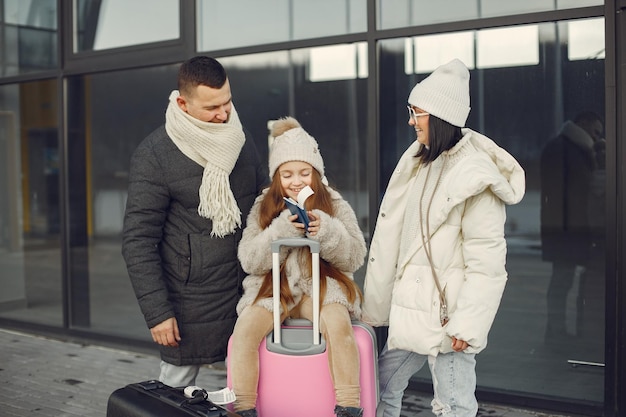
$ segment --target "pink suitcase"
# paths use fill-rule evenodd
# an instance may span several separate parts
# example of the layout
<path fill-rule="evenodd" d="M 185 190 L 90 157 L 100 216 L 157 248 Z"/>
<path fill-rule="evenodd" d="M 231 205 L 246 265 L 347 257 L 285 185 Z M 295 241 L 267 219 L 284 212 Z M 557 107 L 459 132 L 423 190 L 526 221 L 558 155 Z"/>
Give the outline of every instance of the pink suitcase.
<path fill-rule="evenodd" d="M 261 343 L 259 349 L 259 379 L 257 409 L 259 417 L 334 417 L 335 397 L 328 365 L 328 355 L 325 348 L 325 342 L 319 331 L 319 304 L 314 302 L 314 322 L 302 319 L 289 319 L 281 325 L 279 315 L 278 297 L 274 297 L 274 330 Z M 360 363 L 361 406 L 364 410 L 363 417 L 375 417 L 378 394 L 377 344 L 373 328 L 365 323 L 353 320 L 353 327 L 359 351 Z M 273 276 L 274 294 L 279 292 L 279 251 L 281 246 L 309 246 L 313 257 L 313 300 L 319 300 L 319 242 L 305 238 L 287 238 L 278 240 L 272 243 L 273 260 Z M 227 370 L 227 386 L 232 388 L 231 375 Z M 230 352 L 231 339 L 228 348 Z"/>

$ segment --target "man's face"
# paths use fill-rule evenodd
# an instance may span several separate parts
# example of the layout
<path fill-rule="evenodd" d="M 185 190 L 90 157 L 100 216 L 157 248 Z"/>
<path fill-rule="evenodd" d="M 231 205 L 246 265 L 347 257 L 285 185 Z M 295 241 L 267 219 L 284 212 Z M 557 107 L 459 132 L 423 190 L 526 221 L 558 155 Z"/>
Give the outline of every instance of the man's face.
<path fill-rule="evenodd" d="M 584 122 L 580 125 L 592 138 L 596 142 L 603 138 L 603 123 L 598 120 L 592 120 Z"/>
<path fill-rule="evenodd" d="M 232 99 L 229 81 L 227 79 L 225 83 L 221 88 L 217 89 L 202 85 L 197 85 L 190 95 L 181 95 L 177 98 L 177 102 L 180 108 L 191 116 L 201 121 L 213 123 L 224 123 L 228 120 L 232 107 Z"/>

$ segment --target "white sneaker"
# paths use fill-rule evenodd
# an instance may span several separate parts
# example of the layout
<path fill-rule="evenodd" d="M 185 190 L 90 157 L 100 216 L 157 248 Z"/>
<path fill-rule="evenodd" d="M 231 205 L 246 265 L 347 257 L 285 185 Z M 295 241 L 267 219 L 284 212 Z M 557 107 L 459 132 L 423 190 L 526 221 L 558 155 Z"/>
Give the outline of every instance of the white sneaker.
<path fill-rule="evenodd" d="M 206 399 L 217 405 L 223 405 L 232 403 L 236 400 L 236 396 L 234 392 L 229 388 L 227 387 L 218 391 L 208 392 L 208 398 Z"/>

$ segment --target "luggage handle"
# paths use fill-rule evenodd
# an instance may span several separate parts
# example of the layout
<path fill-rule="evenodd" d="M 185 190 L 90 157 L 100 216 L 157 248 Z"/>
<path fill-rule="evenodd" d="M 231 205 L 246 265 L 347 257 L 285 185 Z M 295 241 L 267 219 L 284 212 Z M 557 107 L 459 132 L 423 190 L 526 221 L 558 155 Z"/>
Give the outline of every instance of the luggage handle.
<path fill-rule="evenodd" d="M 319 256 L 320 246 L 319 242 L 307 238 L 302 237 L 298 238 L 284 238 L 275 240 L 271 243 L 273 263 L 273 295 L 274 343 L 281 344 L 280 298 L 280 246 L 301 247 L 308 246 L 311 252 L 312 258 L 313 324 L 313 345 L 320 345 L 319 319 L 320 309 L 319 303 L 320 297 L 320 273 Z"/>

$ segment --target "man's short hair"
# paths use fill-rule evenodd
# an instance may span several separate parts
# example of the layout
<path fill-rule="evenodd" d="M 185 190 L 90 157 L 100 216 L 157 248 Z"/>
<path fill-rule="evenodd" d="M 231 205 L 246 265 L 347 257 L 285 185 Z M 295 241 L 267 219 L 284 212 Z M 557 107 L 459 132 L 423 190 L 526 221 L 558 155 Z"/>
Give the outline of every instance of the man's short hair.
<path fill-rule="evenodd" d="M 221 88 L 225 83 L 227 79 L 227 75 L 225 69 L 216 59 L 206 56 L 196 56 L 182 63 L 178 73 L 178 89 L 181 94 L 190 94 L 195 87 L 202 85 L 217 89 Z"/>

